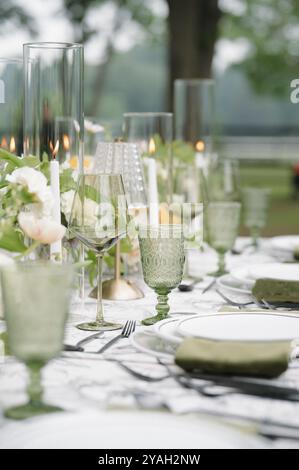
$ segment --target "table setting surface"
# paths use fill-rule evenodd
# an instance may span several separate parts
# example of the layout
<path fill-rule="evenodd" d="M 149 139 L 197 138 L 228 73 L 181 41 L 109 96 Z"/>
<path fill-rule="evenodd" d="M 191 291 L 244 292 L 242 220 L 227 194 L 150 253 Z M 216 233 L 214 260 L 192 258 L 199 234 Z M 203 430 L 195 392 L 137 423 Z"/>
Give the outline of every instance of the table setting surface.
<path fill-rule="evenodd" d="M 145 284 L 140 284 L 145 294 L 144 298 L 130 301 L 104 301 L 106 318 L 124 324 L 129 320 L 136 320 L 136 332 L 128 338 L 122 338 L 112 346 L 100 354 L 95 353 L 120 332 L 107 331 L 84 346 L 84 352 L 64 352 L 46 366 L 42 376 L 46 401 L 62 408 L 64 412 L 27 419 L 21 422 L 5 419 L 3 412 L 9 406 L 23 403 L 25 399 L 24 387 L 26 380 L 25 366 L 11 357 L 2 357 L 0 367 L 0 448 L 60 447 L 107 448 L 128 448 L 132 447 L 167 448 L 218 448 L 299 448 L 299 402 L 244 394 L 237 390 L 233 393 L 203 394 L 194 389 L 182 386 L 173 375 L 179 369 L 173 362 L 173 355 L 166 350 L 165 354 L 153 353 L 135 344 L 139 334 L 157 338 L 157 326 L 142 326 L 140 322 L 154 311 L 155 295 Z M 224 311 L 239 311 L 233 307 L 229 309 L 224 299 L 217 293 L 215 284 L 203 294 L 203 289 L 211 284 L 212 278 L 206 274 L 216 266 L 216 257 L 212 250 L 207 248 L 202 253 L 191 249 L 188 254 L 191 275 L 198 277 L 203 276 L 203 281 L 195 285 L 191 292 L 181 292 L 176 288 L 170 297 L 170 319 L 181 319 L 196 315 L 220 315 Z M 88 321 L 94 317 L 95 301 L 87 297 L 84 306 L 73 298 L 65 336 L 65 344 L 74 345 L 91 334 L 75 328 L 79 321 Z M 273 248 L 270 240 L 263 239 L 260 249 L 255 253 L 245 253 L 238 255 L 228 254 L 228 266 L 230 270 L 256 263 L 269 263 L 277 261 L 279 257 Z M 281 385 L 299 388 L 299 359 L 290 363 L 288 370 L 274 381 Z M 267 427 L 281 428 L 297 435 L 293 439 L 281 438 L 273 440 L 265 438 Z M 236 246 L 240 248 L 248 243 L 248 238 L 238 238 Z M 2 320 L 0 333 L 6 327 Z M 299 312 L 291 312 L 294 317 L 299 316 Z M 279 311 L 278 316 L 288 313 Z M 253 309 L 248 306 L 247 313 Z"/>

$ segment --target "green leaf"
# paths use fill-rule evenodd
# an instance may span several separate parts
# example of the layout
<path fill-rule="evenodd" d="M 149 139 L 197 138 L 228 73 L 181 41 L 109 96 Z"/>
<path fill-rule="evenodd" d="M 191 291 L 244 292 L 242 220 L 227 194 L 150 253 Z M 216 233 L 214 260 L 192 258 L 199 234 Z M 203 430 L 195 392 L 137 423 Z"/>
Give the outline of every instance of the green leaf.
<path fill-rule="evenodd" d="M 13 154 L 2 148 L 0 148 L 0 159 L 9 163 L 14 166 L 14 168 L 20 167 L 24 166 L 23 161 L 21 158 Z"/>
<path fill-rule="evenodd" d="M 71 190 L 75 190 L 77 186 L 77 184 L 74 179 L 72 175 L 72 171 L 71 169 L 67 169 L 63 171 L 60 176 L 60 189 L 61 193 L 63 193 Z"/>
<path fill-rule="evenodd" d="M 17 231 L 15 226 L 10 223 L 5 224 L 7 225 L 2 226 L 0 233 L 0 248 L 12 252 L 16 252 L 20 253 L 24 252 L 27 248 L 24 243 L 24 238 L 21 232 Z"/>

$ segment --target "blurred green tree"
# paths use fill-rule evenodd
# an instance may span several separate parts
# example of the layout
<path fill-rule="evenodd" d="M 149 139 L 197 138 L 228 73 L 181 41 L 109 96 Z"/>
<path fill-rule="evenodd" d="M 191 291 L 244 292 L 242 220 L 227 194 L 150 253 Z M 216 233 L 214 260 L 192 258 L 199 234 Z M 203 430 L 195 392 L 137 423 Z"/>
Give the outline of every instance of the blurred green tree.
<path fill-rule="evenodd" d="M 6 34 L 8 30 L 11 31 L 12 25 L 15 27 L 21 27 L 28 30 L 32 36 L 35 36 L 37 32 L 34 18 L 27 12 L 14 0 L 5 0 L 0 3 L 0 22 L 1 26 L 0 31 L 0 35 Z"/>
<path fill-rule="evenodd" d="M 99 28 L 91 27 L 90 16 L 92 11 L 98 7 L 110 7 L 109 26 L 100 32 L 100 49 L 98 61 L 94 75 L 94 82 L 92 86 L 94 93 L 93 100 L 87 111 L 92 116 L 97 115 L 99 111 L 99 105 L 107 73 L 107 69 L 110 62 L 116 51 L 116 37 L 129 27 L 137 27 L 139 34 L 146 34 L 148 38 L 155 40 L 161 36 L 163 28 L 163 20 L 155 15 L 150 7 L 150 1 L 138 0 L 63 0 L 66 13 L 74 28 L 75 41 L 79 42 L 84 44 L 93 39 L 99 32 Z"/>

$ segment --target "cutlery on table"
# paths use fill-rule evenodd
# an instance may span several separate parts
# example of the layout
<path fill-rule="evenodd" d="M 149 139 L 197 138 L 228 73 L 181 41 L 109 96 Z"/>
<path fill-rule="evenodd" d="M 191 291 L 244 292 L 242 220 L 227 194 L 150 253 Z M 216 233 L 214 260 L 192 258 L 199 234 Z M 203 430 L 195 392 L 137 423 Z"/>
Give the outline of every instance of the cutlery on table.
<path fill-rule="evenodd" d="M 239 307 L 243 307 L 254 304 L 256 303 L 253 300 L 249 302 L 242 303 L 238 302 L 236 302 L 230 299 L 225 295 L 218 289 L 216 289 L 217 294 L 225 301 L 226 301 L 229 305 Z M 263 308 L 265 308 L 264 306 Z"/>
<path fill-rule="evenodd" d="M 97 351 L 97 355 L 105 351 L 119 340 L 122 338 L 127 338 L 135 331 L 136 325 L 136 321 L 134 320 L 128 320 L 125 324 L 120 334 L 116 336 L 106 343 L 101 349 Z"/>
<path fill-rule="evenodd" d="M 72 345 L 64 344 L 63 349 L 65 351 L 70 351 L 83 352 L 84 350 L 84 348 L 82 346 L 87 344 L 95 339 L 99 338 L 99 337 L 103 336 L 103 332 L 99 331 L 101 332 L 98 332 L 88 336 L 76 343 L 76 345 Z"/>
<path fill-rule="evenodd" d="M 213 287 L 216 282 L 216 277 L 202 290 L 202 294 L 206 293 L 209 290 Z"/>
<path fill-rule="evenodd" d="M 181 283 L 178 287 L 178 289 L 182 292 L 189 292 L 193 290 L 195 285 L 201 282 L 202 282 L 202 278 L 198 278 L 200 279 L 195 279 L 194 281 L 189 284 L 185 283 Z"/>

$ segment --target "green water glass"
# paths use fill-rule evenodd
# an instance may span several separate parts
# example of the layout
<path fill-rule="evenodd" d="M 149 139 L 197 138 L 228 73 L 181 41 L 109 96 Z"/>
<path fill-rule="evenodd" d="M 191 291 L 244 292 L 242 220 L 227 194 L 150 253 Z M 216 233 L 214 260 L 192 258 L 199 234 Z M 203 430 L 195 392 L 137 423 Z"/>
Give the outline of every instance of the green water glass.
<path fill-rule="evenodd" d="M 245 227 L 249 228 L 251 239 L 252 245 L 256 248 L 258 248 L 260 235 L 262 230 L 266 225 L 269 205 L 270 195 L 271 191 L 267 188 L 247 187 L 242 190 L 243 214 L 243 218 Z"/>
<path fill-rule="evenodd" d="M 51 263 L 37 263 L 26 263 L 11 267 L 7 267 L 2 270 L 1 279 L 5 316 L 7 324 L 8 344 L 10 353 L 25 364 L 28 370 L 30 378 L 27 390 L 29 401 L 23 405 L 7 409 L 4 413 L 6 417 L 20 420 L 46 413 L 59 411 L 62 409 L 43 403 L 43 391 L 41 383 L 41 370 L 47 362 L 56 357 L 62 349 L 66 321 L 73 277 L 73 270 L 71 265 L 62 265 Z"/>
<path fill-rule="evenodd" d="M 157 314 L 142 321 L 143 324 L 148 326 L 166 318 L 170 309 L 168 302 L 168 296 L 172 289 L 178 286 L 182 279 L 185 259 L 184 246 L 184 234 L 182 225 L 160 225 L 158 226 L 147 226 L 139 227 L 139 242 L 144 280 L 147 285 L 154 290 L 158 298 L 158 302 L 156 306 Z"/>
<path fill-rule="evenodd" d="M 207 212 L 207 222 L 208 242 L 211 247 L 215 249 L 218 255 L 218 267 L 217 271 L 210 274 L 214 276 L 220 276 L 226 273 L 225 260 L 225 256 L 226 252 L 233 248 L 238 233 L 240 218 L 241 204 L 238 202 L 213 202 L 208 205 Z"/>

